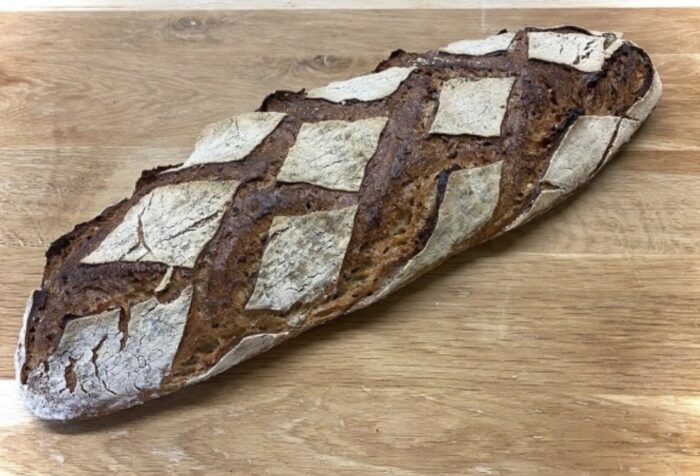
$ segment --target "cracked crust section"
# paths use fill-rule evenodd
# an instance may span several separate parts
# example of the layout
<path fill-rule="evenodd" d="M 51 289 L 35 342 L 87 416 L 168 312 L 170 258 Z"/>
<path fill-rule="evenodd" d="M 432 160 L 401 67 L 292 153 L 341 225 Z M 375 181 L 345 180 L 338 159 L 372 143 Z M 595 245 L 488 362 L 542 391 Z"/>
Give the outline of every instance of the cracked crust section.
<path fill-rule="evenodd" d="M 356 191 L 360 188 L 367 164 L 376 151 L 380 136 L 387 122 L 385 116 L 354 121 L 323 121 L 315 123 L 303 123 L 295 143 L 290 150 L 277 177 L 279 182 L 303 182 L 337 190 Z"/>
<path fill-rule="evenodd" d="M 299 302 L 312 301 L 322 295 L 329 287 L 334 289 L 352 231 L 352 226 L 357 206 L 327 212 L 317 212 L 295 217 L 279 216 L 274 219 L 268 235 L 268 243 L 264 253 L 255 288 L 245 308 L 251 310 L 268 309 L 278 311 L 286 311 Z"/>
<path fill-rule="evenodd" d="M 323 87 L 310 90 L 307 94 L 307 98 L 322 99 L 337 103 L 349 100 L 372 101 L 384 98 L 394 93 L 399 86 L 411 73 L 416 68 L 412 67 L 393 67 L 377 73 L 373 73 L 342 81 L 333 82 Z"/>
<path fill-rule="evenodd" d="M 43 418 L 62 420 L 93 413 L 114 403 L 126 401 L 135 402 L 142 398 L 143 392 L 158 388 L 165 374 L 169 370 L 184 328 L 192 294 L 191 288 L 187 288 L 171 303 L 160 303 L 154 298 L 132 306 L 128 329 L 129 339 L 122 349 L 122 332 L 119 328 L 120 310 L 114 309 L 96 315 L 73 319 L 68 323 L 56 350 L 43 365 L 35 368 L 28 376 L 26 385 L 22 386 L 23 396 L 32 411 Z"/>
<path fill-rule="evenodd" d="M 547 31 L 528 33 L 528 58 L 570 66 L 578 70 L 586 72 L 596 72 L 602 69 L 605 59 L 605 38 L 601 36 L 593 36 L 580 33 L 563 33 Z"/>
<path fill-rule="evenodd" d="M 189 168 L 167 167 L 144 172 L 133 195 L 51 244 L 40 292 L 35 292 L 26 319 L 26 331 L 18 349 L 18 377 L 31 408 L 52 408 L 52 418 L 69 418 L 108 413 L 171 392 L 319 324 L 342 315 L 391 284 L 411 260 L 440 259 L 493 238 L 533 206 L 536 200 L 560 190 L 542 180 L 565 136 L 580 116 L 624 116 L 633 105 L 649 94 L 654 72 L 647 54 L 628 41 L 611 48 L 617 35 L 603 33 L 604 45 L 610 52 L 600 71 L 584 72 L 567 65 L 528 59 L 528 30 L 515 33 L 508 49 L 479 56 L 434 51 L 423 54 L 396 51 L 375 69 L 374 74 L 393 68 L 412 68 L 412 72 L 388 96 L 370 101 L 349 100 L 339 103 L 307 96 L 306 92 L 276 92 L 265 99 L 258 112 L 283 114 L 284 118 L 243 160 L 203 163 Z M 279 218 L 301 219 L 317 213 L 339 212 L 349 208 L 355 210 L 348 239 L 333 277 L 310 293 L 259 309 L 246 309 L 264 268 L 264 256 L 271 248 L 273 223 Z M 147 208 L 154 206 L 153 191 L 198 182 L 237 182 L 236 191 L 222 204 L 220 220 L 190 267 L 158 261 L 117 261 L 94 264 L 83 263 L 122 223 L 130 222 L 125 253 L 181 256 L 180 251 L 162 250 L 154 242 Z M 357 189 L 341 190 L 304 182 L 287 183 L 276 180 L 290 150 L 298 140 L 302 125 L 330 121 L 357 122 L 377 118 L 386 120 Z M 80 375 L 88 371 L 95 385 L 101 380 L 116 394 L 123 390 L 108 380 L 102 356 L 113 347 L 125 355 L 137 348 L 145 369 L 162 357 L 139 347 L 139 326 L 162 321 L 156 306 L 175 302 L 187 289 L 191 294 L 186 321 L 172 363 L 155 389 L 132 393 L 128 388 L 118 396 L 103 392 L 111 400 L 97 400 L 88 393 L 91 383 Z M 439 108 L 441 91 L 449 81 L 473 81 L 513 78 L 498 136 L 429 133 Z M 448 184 L 457 177 L 500 163 L 499 191 L 494 208 L 486 222 L 452 242 L 440 221 L 449 200 Z M 110 321 L 111 336 L 82 351 L 74 348 L 54 371 L 50 365 L 69 323 L 119 309 Z M 268 281 L 271 290 L 277 280 L 295 266 L 302 279 L 322 270 L 314 265 L 308 271 L 290 249 L 288 259 Z M 49 376 L 62 385 L 62 400 L 46 403 L 57 395 L 49 384 L 35 385 L 34 378 L 45 383 Z M 614 153 L 616 141 L 624 142 L 628 124 L 622 121 L 605 157 Z M 571 26 L 541 31 L 591 36 L 589 32 Z M 193 228 L 207 225 L 212 216 L 206 213 L 191 222 Z M 142 212 L 127 220 L 130 210 L 141 207 Z M 192 196 L 191 207 L 198 208 L 200 198 Z M 416 267 L 418 275 L 434 264 Z M 329 250 L 338 242 L 330 239 Z"/>
<path fill-rule="evenodd" d="M 223 207 L 232 197 L 241 182 L 235 181 L 193 181 L 175 185 L 168 185 L 157 188 L 141 199 L 133 208 L 128 211 L 124 219 L 102 242 L 98 248 L 81 261 L 86 264 L 96 264 L 119 261 L 150 261 L 161 262 L 171 266 L 180 266 L 193 267 L 200 251 L 216 230 L 223 213 Z"/>

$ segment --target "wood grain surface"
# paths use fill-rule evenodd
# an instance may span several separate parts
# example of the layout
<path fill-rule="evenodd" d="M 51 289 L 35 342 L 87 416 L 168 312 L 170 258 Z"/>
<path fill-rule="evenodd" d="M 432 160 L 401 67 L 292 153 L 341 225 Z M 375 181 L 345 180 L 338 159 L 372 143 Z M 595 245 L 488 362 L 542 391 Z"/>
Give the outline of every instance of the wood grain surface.
<path fill-rule="evenodd" d="M 155 472 L 226 474 L 481 474 L 596 475 L 635 473 L 659 475 L 700 474 L 700 108 L 700 10 L 480 10 L 10 13 L 0 14 L 0 416 L 0 472 L 11 474 L 75 474 Z M 369 71 L 395 47 L 424 52 L 460 38 L 477 37 L 530 24 L 576 24 L 594 29 L 619 31 L 648 50 L 664 81 L 664 94 L 657 110 L 615 161 L 576 197 L 541 220 L 449 262 L 383 302 L 312 331 L 214 379 L 148 405 L 98 420 L 69 424 L 49 424 L 31 419 L 14 394 L 12 361 L 25 297 L 40 283 L 46 247 L 54 239 L 130 192 L 142 169 L 183 161 L 204 124 L 256 108 L 267 93 L 279 88 L 295 90 Z"/>
<path fill-rule="evenodd" d="M 95 11 L 128 10 L 228 10 L 335 9 L 376 9 L 379 5 L 377 0 L 201 0 L 20 0 L 0 0 L 0 11 L 63 11 L 86 10 Z M 648 8 L 697 7 L 700 0 L 512 0 L 381 0 L 381 9 L 476 9 L 486 7 L 490 9 L 501 8 L 541 8 L 545 9 L 558 8 Z"/>

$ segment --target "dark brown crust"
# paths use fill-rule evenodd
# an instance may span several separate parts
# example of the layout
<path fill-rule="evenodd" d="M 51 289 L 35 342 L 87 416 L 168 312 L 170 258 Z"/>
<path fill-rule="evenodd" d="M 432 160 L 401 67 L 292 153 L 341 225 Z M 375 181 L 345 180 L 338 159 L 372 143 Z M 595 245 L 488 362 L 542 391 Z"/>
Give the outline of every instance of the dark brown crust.
<path fill-rule="evenodd" d="M 491 221 L 461 247 L 466 249 L 497 235 L 530 205 L 543 186 L 540 182 L 550 157 L 568 127 L 580 114 L 621 115 L 650 87 L 653 71 L 647 54 L 630 44 L 623 45 L 598 73 L 584 73 L 561 65 L 527 60 L 527 36 L 521 30 L 508 51 L 474 58 L 435 52 L 420 55 L 397 50 L 374 71 L 396 66 L 413 66 L 417 68 L 390 98 L 367 103 L 352 101 L 342 105 L 305 97 L 304 92 L 279 91 L 265 98 L 259 110 L 285 112 L 288 116 L 244 161 L 201 165 L 170 173 L 167 166 L 143 173 L 132 196 L 105 210 L 102 214 L 55 241 L 47 252 L 47 264 L 42 283 L 41 303 L 34 303 L 26 335 L 27 356 L 22 379 L 54 350 L 67 320 L 117 307 L 123 310 L 125 326 L 128 306 L 152 297 L 167 267 L 160 263 L 121 262 L 95 265 L 79 264 L 122 219 L 131 206 L 155 187 L 197 179 L 233 179 L 242 182 L 216 233 L 200 255 L 193 269 L 176 268 L 170 287 L 157 295 L 161 301 L 173 300 L 186 285 L 194 284 L 194 295 L 186 328 L 170 375 L 164 382 L 161 394 L 183 386 L 188 378 L 212 365 L 245 335 L 290 330 L 285 317 L 300 310 L 308 314 L 305 329 L 337 316 L 382 287 L 393 272 L 423 248 L 435 225 L 437 209 L 449 173 L 455 170 L 503 161 L 500 198 Z M 336 288 L 328 290 L 328 297 L 295 307 L 287 313 L 243 310 L 252 291 L 272 218 L 277 215 L 295 215 L 358 204 L 358 209 L 351 239 Z M 354 120 L 385 115 L 389 119 L 358 193 L 339 192 L 305 184 L 279 184 L 274 179 L 302 123 L 333 119 Z M 452 77 L 491 77 L 516 76 L 500 138 L 427 134 L 436 111 L 441 83 Z M 561 32 L 580 31 L 574 27 L 562 27 Z"/>

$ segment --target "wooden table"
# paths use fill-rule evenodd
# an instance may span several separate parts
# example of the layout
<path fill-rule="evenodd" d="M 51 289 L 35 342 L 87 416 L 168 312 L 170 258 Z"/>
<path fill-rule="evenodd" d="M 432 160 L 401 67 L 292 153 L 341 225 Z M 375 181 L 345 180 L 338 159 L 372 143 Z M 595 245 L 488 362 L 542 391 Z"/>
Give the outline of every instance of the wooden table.
<path fill-rule="evenodd" d="M 700 27 L 700 10 L 489 10 L 306 11 L 7 13 L 0 15 L 0 433 L 0 471 L 12 473 L 49 473 L 157 471 L 251 474 L 617 474 L 700 474 Z M 315 86 L 370 70 L 395 47 L 422 52 L 456 40 L 534 24 L 563 24 L 622 32 L 649 51 L 664 81 L 664 95 L 657 110 L 619 157 L 575 199 L 539 221 L 458 258 L 377 305 L 310 332 L 215 379 L 156 402 L 108 418 L 76 424 L 46 424 L 29 417 L 14 394 L 12 361 L 25 297 L 40 281 L 48 242 L 130 192 L 141 169 L 183 161 L 203 124 L 255 108 L 268 91 Z"/>

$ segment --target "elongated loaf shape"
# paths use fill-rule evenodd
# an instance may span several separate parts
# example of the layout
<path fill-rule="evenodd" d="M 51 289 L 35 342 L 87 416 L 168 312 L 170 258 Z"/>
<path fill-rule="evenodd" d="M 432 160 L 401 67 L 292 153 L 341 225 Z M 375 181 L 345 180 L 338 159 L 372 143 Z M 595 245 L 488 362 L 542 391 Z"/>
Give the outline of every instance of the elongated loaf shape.
<path fill-rule="evenodd" d="M 459 41 L 423 55 L 396 51 L 372 73 L 301 92 L 277 92 L 267 97 L 257 112 L 241 114 L 206 127 L 185 163 L 144 172 L 132 195 L 54 242 L 49 249 L 42 286 L 29 297 L 16 358 L 17 378 L 28 407 L 41 418 L 63 420 L 108 414 L 209 378 L 308 329 L 376 301 L 451 256 L 523 224 L 558 204 L 588 180 L 614 155 L 652 111 L 661 94 L 661 83 L 646 53 L 617 33 L 590 32 L 573 26 L 500 33 L 485 39 Z"/>

